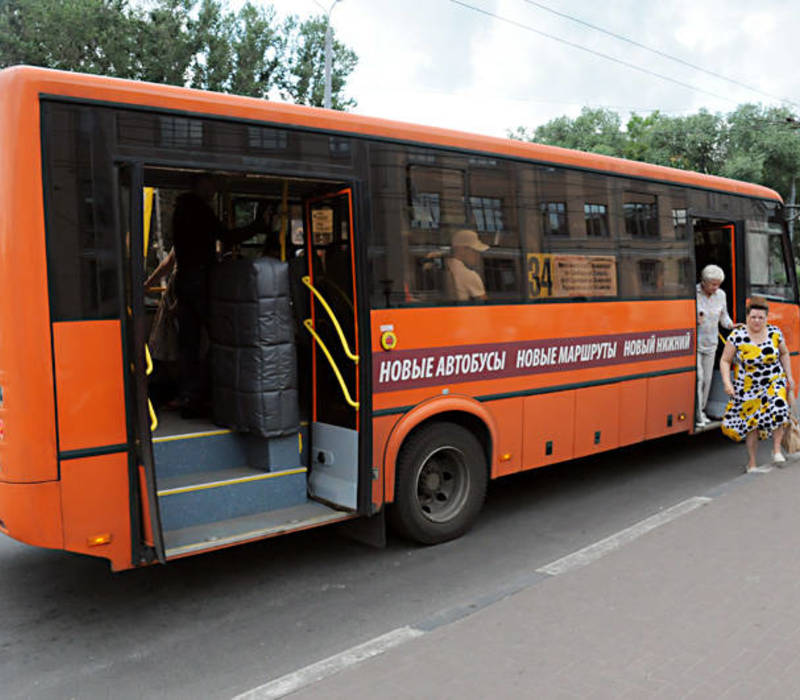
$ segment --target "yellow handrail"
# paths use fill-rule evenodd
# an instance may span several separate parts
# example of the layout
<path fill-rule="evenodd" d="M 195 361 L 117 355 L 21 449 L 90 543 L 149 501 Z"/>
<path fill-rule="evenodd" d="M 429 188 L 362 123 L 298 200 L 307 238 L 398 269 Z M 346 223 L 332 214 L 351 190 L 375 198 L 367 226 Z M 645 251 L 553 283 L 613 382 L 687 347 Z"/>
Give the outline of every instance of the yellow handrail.
<path fill-rule="evenodd" d="M 317 342 L 328 360 L 334 372 L 346 400 L 349 405 L 359 411 L 359 402 L 354 401 L 351 397 L 340 372 L 334 360 L 326 346 L 315 330 L 311 319 L 306 319 L 303 324 Z"/>
<path fill-rule="evenodd" d="M 156 430 L 158 426 L 158 420 L 155 411 L 151 402 L 148 397 L 148 410 L 150 415 L 151 423 L 150 428 L 152 433 Z"/>
<path fill-rule="evenodd" d="M 148 405 L 148 409 L 151 421 L 151 425 L 150 428 L 152 432 L 156 430 L 158 426 L 158 421 L 156 413 L 150 399 L 147 399 Z M 153 371 L 153 362 L 147 343 L 144 347 L 145 352 L 146 368 L 146 375 L 150 375 Z"/>
<path fill-rule="evenodd" d="M 340 325 L 332 310 L 320 293 L 311 283 L 309 275 L 302 277 L 303 284 L 308 287 L 321 303 L 327 312 L 333 322 L 339 336 L 342 346 L 347 357 L 357 364 L 359 361 L 359 356 L 355 355 L 351 350 Z"/>

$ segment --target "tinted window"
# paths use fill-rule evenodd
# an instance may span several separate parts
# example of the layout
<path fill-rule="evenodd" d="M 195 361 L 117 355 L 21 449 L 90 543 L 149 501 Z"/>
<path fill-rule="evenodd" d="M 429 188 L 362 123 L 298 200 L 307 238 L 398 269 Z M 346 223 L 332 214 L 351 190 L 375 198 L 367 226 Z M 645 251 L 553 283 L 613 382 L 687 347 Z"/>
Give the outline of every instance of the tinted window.
<path fill-rule="evenodd" d="M 789 265 L 790 256 L 788 246 L 785 239 L 782 225 L 764 220 L 750 220 L 747 226 L 747 250 L 748 274 L 751 294 L 757 294 L 789 301 L 794 301 L 794 294 L 791 284 Z"/>
<path fill-rule="evenodd" d="M 108 112 L 85 107 L 44 102 L 42 108 L 44 143 L 44 176 L 49 286 L 52 320 L 89 319 L 118 317 L 120 309 L 118 266 L 119 238 L 114 220 L 114 176 L 110 151 L 113 140 L 113 116 Z"/>
<path fill-rule="evenodd" d="M 478 158 L 429 149 L 373 144 L 371 150 L 372 235 L 369 247 L 372 303 L 377 306 L 472 303 L 493 302 L 522 299 L 520 232 L 516 203 L 520 195 L 515 175 L 516 165 L 500 159 Z"/>
<path fill-rule="evenodd" d="M 190 168 L 266 172 L 290 170 L 311 179 L 341 182 L 352 178 L 353 142 L 349 138 L 218 119 L 42 101 L 44 179 L 50 296 L 53 320 L 119 317 L 120 310 L 118 266 L 122 264 L 123 237 L 114 218 L 116 201 L 114 158 L 185 164 Z"/>
<path fill-rule="evenodd" d="M 654 195 L 641 194 L 629 192 L 624 192 L 623 207 L 625 231 L 628 236 L 637 237 L 657 238 L 660 234 L 659 229 L 657 200 Z"/>
<path fill-rule="evenodd" d="M 618 230 L 619 242 L 619 279 L 621 296 L 634 299 L 691 297 L 693 293 L 693 256 L 688 235 L 689 220 L 686 201 L 686 191 L 679 188 L 622 179 L 617 183 L 622 206 Z"/>

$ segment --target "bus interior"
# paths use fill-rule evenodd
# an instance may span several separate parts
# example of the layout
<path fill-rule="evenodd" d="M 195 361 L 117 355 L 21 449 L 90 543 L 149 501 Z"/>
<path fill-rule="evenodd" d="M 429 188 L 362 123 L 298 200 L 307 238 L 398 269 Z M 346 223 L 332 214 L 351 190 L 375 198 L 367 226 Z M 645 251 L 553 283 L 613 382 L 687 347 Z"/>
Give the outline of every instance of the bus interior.
<path fill-rule="evenodd" d="M 739 247 L 736 243 L 737 227 L 734 222 L 710 219 L 696 218 L 693 222 L 696 280 L 700 281 L 703 268 L 707 265 L 714 264 L 722 267 L 725 277 L 720 287 L 726 295 L 728 312 L 734 323 L 744 322 L 743 308 L 744 302 L 743 294 L 737 288 L 737 278 L 742 284 L 744 276 L 737 274 L 734 250 Z M 718 368 L 724 345 L 724 340 L 730 331 L 719 327 L 720 339 L 714 359 L 714 371 L 708 401 L 704 410 L 712 422 L 697 429 L 706 430 L 718 428 L 725 411 L 728 400 L 724 390 L 721 374 Z"/>
<path fill-rule="evenodd" d="M 201 176 L 212 180 L 215 192 L 209 201 L 222 230 L 258 229 L 248 238 L 230 247 L 219 242 L 201 350 L 204 392 L 202 406 L 187 411 L 181 395 L 183 365 L 178 340 L 175 270 L 144 289 L 145 334 L 153 364 L 147 384 L 150 422 L 152 448 L 154 489 L 158 506 L 158 519 L 151 521 L 161 530 L 165 559 L 351 517 L 357 510 L 358 475 L 357 406 L 358 365 L 348 356 L 357 353 L 351 191 L 346 183 L 218 171 L 213 172 L 164 167 L 146 167 L 142 173 L 145 198 L 143 230 L 144 248 L 142 279 L 147 279 L 173 249 L 173 217 L 179 196 L 190 191 Z M 265 308 L 263 299 L 249 299 L 224 307 L 214 302 L 221 293 L 216 278 L 241 274 L 267 258 L 279 262 L 288 275 L 288 299 L 279 300 L 289 312 L 288 351 L 277 363 L 252 345 L 260 329 L 272 324 L 285 326 L 287 317 L 271 308 L 253 314 L 248 310 Z M 269 431 L 242 425 L 219 408 L 224 387 L 241 381 L 247 372 L 260 378 L 269 377 L 296 397 L 298 421 Z M 219 335 L 220 324 L 234 324 L 236 341 Z M 265 410 L 284 405 L 285 393 Z M 139 277 L 135 269 L 128 281 L 133 287 Z M 237 362 L 230 362 L 231 352 L 236 352 Z"/>

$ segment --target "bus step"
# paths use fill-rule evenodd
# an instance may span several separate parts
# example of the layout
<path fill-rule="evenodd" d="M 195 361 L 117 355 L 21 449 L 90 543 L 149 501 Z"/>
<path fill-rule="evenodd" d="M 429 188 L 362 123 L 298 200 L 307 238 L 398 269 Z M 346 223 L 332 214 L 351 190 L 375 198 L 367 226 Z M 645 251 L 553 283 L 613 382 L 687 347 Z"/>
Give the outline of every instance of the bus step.
<path fill-rule="evenodd" d="M 302 504 L 306 502 L 306 468 L 298 467 L 269 472 L 248 467 L 232 468 L 183 474 L 159 480 L 158 498 L 162 529 L 168 531 L 212 523 Z"/>
<path fill-rule="evenodd" d="M 314 527 L 329 523 L 351 519 L 353 514 L 338 511 L 313 501 L 307 501 L 302 504 L 268 512 L 264 512 L 218 522 L 200 525 L 164 532 L 165 551 L 167 559 L 179 557 L 198 552 Z"/>
<path fill-rule="evenodd" d="M 254 468 L 273 471 L 281 469 L 288 465 L 298 465 L 303 462 L 299 447 L 307 443 L 295 433 L 283 437 L 265 438 L 249 434 L 236 433 L 225 429 L 215 429 L 153 438 L 153 453 L 156 467 L 157 483 L 161 489 L 163 480 L 208 470 L 219 470 L 235 464 L 246 464 Z"/>

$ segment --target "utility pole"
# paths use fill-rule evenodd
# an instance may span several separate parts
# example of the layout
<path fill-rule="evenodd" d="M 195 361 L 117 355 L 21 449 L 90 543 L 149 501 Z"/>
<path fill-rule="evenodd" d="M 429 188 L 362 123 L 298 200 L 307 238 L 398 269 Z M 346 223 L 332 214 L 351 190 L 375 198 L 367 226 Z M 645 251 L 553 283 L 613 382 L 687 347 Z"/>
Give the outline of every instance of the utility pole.
<path fill-rule="evenodd" d="M 327 110 L 331 108 L 331 98 L 332 88 L 331 81 L 332 59 L 332 39 L 331 14 L 334 8 L 341 0 L 334 0 L 327 10 L 318 0 L 314 1 L 325 13 L 327 23 L 324 48 L 325 56 L 325 74 L 324 97 L 324 106 Z"/>
<path fill-rule="evenodd" d="M 789 211 L 788 222 L 788 231 L 791 245 L 794 251 L 794 232 L 795 220 L 797 217 L 796 194 L 796 178 L 793 176 L 787 208 Z"/>

